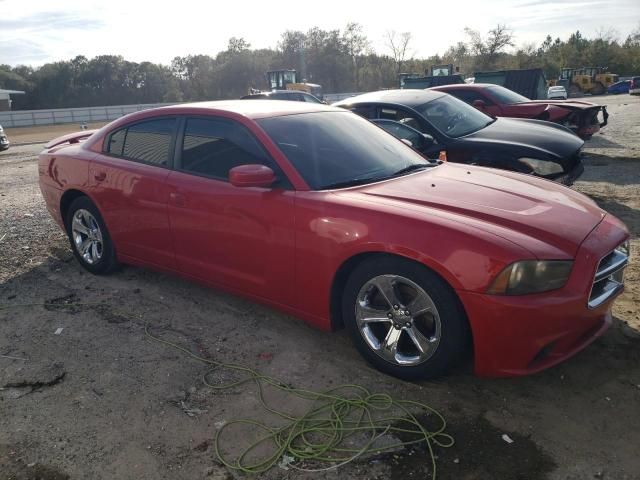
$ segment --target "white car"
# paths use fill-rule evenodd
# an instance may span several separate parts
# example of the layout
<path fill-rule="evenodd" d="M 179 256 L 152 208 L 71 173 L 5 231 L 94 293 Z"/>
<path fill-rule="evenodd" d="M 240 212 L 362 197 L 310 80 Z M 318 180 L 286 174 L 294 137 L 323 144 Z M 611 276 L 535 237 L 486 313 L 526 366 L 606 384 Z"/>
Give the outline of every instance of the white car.
<path fill-rule="evenodd" d="M 564 86 L 552 86 L 548 88 L 548 93 L 547 95 L 548 99 L 559 99 L 566 100 L 567 98 L 567 92 Z"/>
<path fill-rule="evenodd" d="M 632 77 L 629 92 L 630 95 L 640 95 L 640 77 Z"/>

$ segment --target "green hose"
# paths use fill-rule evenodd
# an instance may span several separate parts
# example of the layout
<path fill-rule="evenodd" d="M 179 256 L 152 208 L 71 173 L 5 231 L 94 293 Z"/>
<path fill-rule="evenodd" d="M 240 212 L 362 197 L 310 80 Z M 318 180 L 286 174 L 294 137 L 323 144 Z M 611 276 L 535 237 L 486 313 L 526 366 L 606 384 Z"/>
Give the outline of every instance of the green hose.
<path fill-rule="evenodd" d="M 440 413 L 424 403 L 407 400 L 397 400 L 384 393 L 373 393 L 365 387 L 353 384 L 342 385 L 320 392 L 292 387 L 272 377 L 264 375 L 253 369 L 243 365 L 220 362 L 202 357 L 179 345 L 151 334 L 148 320 L 145 324 L 145 335 L 154 341 L 180 351 L 186 355 L 204 364 L 212 366 L 202 377 L 203 383 L 214 391 L 225 391 L 252 382 L 257 386 L 261 405 L 267 411 L 283 420 L 281 426 L 273 427 L 261 422 L 249 419 L 237 419 L 226 423 L 217 431 L 214 441 L 214 449 L 219 461 L 230 469 L 249 474 L 266 472 L 281 462 L 282 467 L 312 472 L 324 471 L 338 468 L 366 454 L 378 454 L 421 443 L 426 444 L 432 468 L 432 479 L 436 479 L 436 461 L 433 449 L 434 445 L 444 448 L 452 447 L 454 440 L 446 431 L 446 421 Z M 221 448 L 224 443 L 224 432 L 235 425 L 246 425 L 265 433 L 233 458 L 224 455 Z M 265 385 L 312 404 L 304 414 L 297 416 L 278 409 L 268 404 L 264 395 Z M 241 375 L 241 379 L 222 384 L 209 381 L 215 370 L 224 370 Z M 377 446 L 375 441 L 389 433 L 409 435 L 414 439 Z M 438 422 L 438 428 L 430 431 L 417 417 L 416 411 L 431 416 Z M 360 448 L 347 448 L 345 441 L 357 434 L 363 435 L 366 439 Z M 257 450 L 266 446 L 270 447 L 270 452 L 252 460 Z M 0 305 L 0 310 L 14 307 L 43 306 L 43 304 Z M 71 303 L 50 305 L 61 308 L 96 304 Z M 314 468 L 308 468 L 293 464 L 293 460 L 311 465 L 330 464 Z M 119 313 L 134 320 L 139 320 L 130 315 Z"/>

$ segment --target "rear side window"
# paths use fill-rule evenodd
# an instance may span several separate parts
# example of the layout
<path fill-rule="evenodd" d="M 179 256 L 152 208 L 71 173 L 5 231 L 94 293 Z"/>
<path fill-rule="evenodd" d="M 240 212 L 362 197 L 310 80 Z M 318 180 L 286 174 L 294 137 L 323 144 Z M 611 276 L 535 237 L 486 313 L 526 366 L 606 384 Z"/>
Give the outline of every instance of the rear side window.
<path fill-rule="evenodd" d="M 227 181 L 229 170 L 234 167 L 247 164 L 261 164 L 274 168 L 264 151 L 250 132 L 245 127 L 229 120 L 221 119 L 188 118 L 186 125 L 183 142 L 181 160 L 181 170 L 192 173 Z"/>
<path fill-rule="evenodd" d="M 162 166 L 169 166 L 170 150 L 176 120 L 172 118 L 142 122 L 131 126 L 127 130 L 123 151 L 123 156 L 131 159 Z"/>
<path fill-rule="evenodd" d="M 112 155 L 132 160 L 159 166 L 168 166 L 171 156 L 171 149 L 177 120 L 173 118 L 163 118 L 136 123 L 111 134 L 105 146 L 104 151 Z"/>
<path fill-rule="evenodd" d="M 126 134 L 126 129 L 122 129 L 112 134 L 106 146 L 105 151 L 111 154 L 118 156 L 122 156 L 123 149 L 124 145 L 124 141 Z"/>

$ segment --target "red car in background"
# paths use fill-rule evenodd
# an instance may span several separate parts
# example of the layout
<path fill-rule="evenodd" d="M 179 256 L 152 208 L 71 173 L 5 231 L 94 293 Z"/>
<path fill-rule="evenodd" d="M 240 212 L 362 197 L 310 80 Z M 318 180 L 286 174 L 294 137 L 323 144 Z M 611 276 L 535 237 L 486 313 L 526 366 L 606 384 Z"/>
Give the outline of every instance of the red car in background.
<path fill-rule="evenodd" d="M 496 117 L 526 118 L 549 121 L 563 125 L 569 128 L 580 137 L 586 140 L 607 124 L 608 114 L 606 107 L 589 102 L 576 100 L 531 100 L 502 86 L 490 84 L 456 84 L 434 87 L 430 89 L 448 93 L 472 105 L 479 110 L 491 116 Z M 603 121 L 598 120 L 601 112 Z"/>
<path fill-rule="evenodd" d="M 121 262 L 167 271 L 259 301 L 327 330 L 345 326 L 360 353 L 381 371 L 409 380 L 442 375 L 453 364 L 472 351 L 478 375 L 520 375 L 535 372 L 562 361 L 592 342 L 610 326 L 612 301 L 623 290 L 622 275 L 629 256 L 629 234 L 624 225 L 585 196 L 553 182 L 518 173 L 472 166 L 428 161 L 409 146 L 367 120 L 343 109 L 305 102 L 242 100 L 175 105 L 127 115 L 96 131 L 64 136 L 49 143 L 38 159 L 40 187 L 49 212 L 67 234 L 77 261 L 92 274 L 110 273 Z"/>

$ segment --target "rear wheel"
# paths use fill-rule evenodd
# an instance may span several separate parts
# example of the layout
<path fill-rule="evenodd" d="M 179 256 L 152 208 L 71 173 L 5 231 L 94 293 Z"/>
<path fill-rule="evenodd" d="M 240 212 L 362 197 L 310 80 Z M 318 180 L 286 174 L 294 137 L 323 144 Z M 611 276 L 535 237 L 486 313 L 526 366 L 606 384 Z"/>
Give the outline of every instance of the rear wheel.
<path fill-rule="evenodd" d="M 438 276 L 423 266 L 401 258 L 383 257 L 361 263 L 352 273 L 348 279 L 343 297 L 343 319 L 355 345 L 363 356 L 378 369 L 391 375 L 408 380 L 431 378 L 444 374 L 455 362 L 463 357 L 469 345 L 469 332 L 466 317 L 452 289 Z"/>
<path fill-rule="evenodd" d="M 114 247 L 105 224 L 97 208 L 89 198 L 84 196 L 76 199 L 72 202 L 67 212 L 66 223 L 67 232 L 74 255 L 85 269 L 94 274 L 105 274 L 114 270 L 118 266 Z"/>

